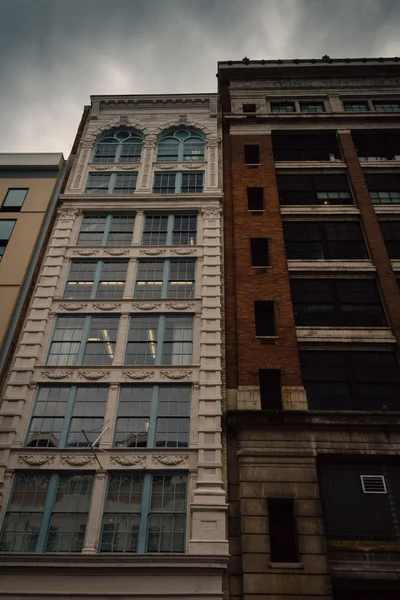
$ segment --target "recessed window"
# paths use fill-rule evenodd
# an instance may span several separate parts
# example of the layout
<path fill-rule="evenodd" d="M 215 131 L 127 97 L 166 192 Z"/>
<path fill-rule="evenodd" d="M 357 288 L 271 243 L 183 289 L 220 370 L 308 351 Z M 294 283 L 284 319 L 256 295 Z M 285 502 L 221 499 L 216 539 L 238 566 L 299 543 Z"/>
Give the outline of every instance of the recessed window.
<path fill-rule="evenodd" d="M 269 238 L 250 238 L 251 252 L 251 263 L 253 267 L 265 267 L 270 266 L 269 245 Z"/>
<path fill-rule="evenodd" d="M 189 194 L 194 193 L 199 193 L 203 191 L 203 186 L 204 172 L 184 172 L 164 173 L 156 172 L 154 180 L 153 193 L 158 194 L 166 194 L 185 193 Z"/>
<path fill-rule="evenodd" d="M 164 298 L 185 299 L 194 297 L 195 279 L 195 261 L 192 259 L 169 259 L 165 260 L 153 259 L 139 259 L 134 296 L 135 298 L 144 299 Z"/>
<path fill-rule="evenodd" d="M 131 163 L 140 161 L 143 140 L 141 135 L 131 129 L 124 128 L 105 132 L 97 141 L 95 153 L 93 158 L 93 162 L 98 163 Z"/>
<path fill-rule="evenodd" d="M 396 101 L 393 101 L 389 102 L 374 102 L 374 107 L 376 111 L 383 112 L 400 112 L 400 102 Z"/>
<path fill-rule="evenodd" d="M 390 259 L 400 259 L 400 221 L 381 221 L 380 226 L 387 250 Z"/>
<path fill-rule="evenodd" d="M 373 162 L 391 160 L 400 160 L 400 136 L 396 133 L 381 131 L 377 133 L 372 133 L 358 132 L 354 131 L 352 134 L 353 141 L 360 161 L 369 161 Z"/>
<path fill-rule="evenodd" d="M 205 154 L 205 146 L 203 133 L 194 129 L 185 128 L 182 128 L 162 134 L 159 139 L 157 151 L 157 162 L 180 162 L 203 161 Z"/>
<path fill-rule="evenodd" d="M 1 211 L 6 212 L 19 212 L 21 209 L 25 199 L 28 192 L 28 188 L 20 189 L 14 188 L 10 188 L 7 193 L 2 205 L 1 206 Z"/>
<path fill-rule="evenodd" d="M 293 102 L 272 102 L 270 103 L 271 107 L 271 112 L 274 113 L 294 113 L 296 112 L 295 105 Z"/>
<path fill-rule="evenodd" d="M 72 261 L 64 294 L 64 298 L 79 299 L 119 299 L 123 297 L 128 264 L 128 260 L 106 260 L 102 261 L 88 260 L 75 260 Z"/>
<path fill-rule="evenodd" d="M 274 310 L 274 301 L 254 301 L 255 319 L 256 337 L 276 337 L 275 317 Z"/>
<path fill-rule="evenodd" d="M 270 560 L 274 563 L 293 563 L 298 562 L 298 554 L 296 525 L 294 513 L 294 499 L 275 498 L 273 499 L 268 499 L 268 519 L 269 525 L 270 553 Z"/>
<path fill-rule="evenodd" d="M 256 111 L 256 104 L 243 104 L 243 113 L 255 113 Z"/>
<path fill-rule="evenodd" d="M 195 245 L 197 232 L 197 214 L 174 214 L 162 213 L 160 214 L 146 214 L 143 231 L 142 241 L 142 245 Z"/>
<path fill-rule="evenodd" d="M 300 134 L 293 132 L 284 133 L 278 132 L 272 132 L 272 138 L 275 161 L 334 161 L 341 160 L 341 156 L 337 140 L 335 133 L 307 134 Z"/>
<path fill-rule="evenodd" d="M 253 145 L 244 145 L 244 149 L 245 163 L 247 165 L 259 165 L 260 163 L 259 150 L 259 145 Z"/>
<path fill-rule="evenodd" d="M 283 406 L 282 401 L 282 394 L 281 371 L 277 369 L 260 369 L 259 372 L 260 400 L 262 410 L 282 410 Z"/>
<path fill-rule="evenodd" d="M 89 172 L 87 183 L 85 190 L 85 194 L 96 194 L 100 195 L 107 194 L 116 194 L 118 195 L 133 194 L 136 187 L 137 177 L 138 173 L 134 171 L 130 172 L 125 172 L 121 173 L 117 172 L 111 173 L 105 173 Z"/>
<path fill-rule="evenodd" d="M 367 112 L 369 111 L 369 107 L 367 102 L 359 101 L 361 102 L 343 102 L 343 106 L 345 111 L 348 112 Z"/>
<path fill-rule="evenodd" d="M 8 220 L 0 220 L 0 261 L 1 261 L 5 252 L 8 243 L 12 233 L 14 227 L 16 223 L 16 220 L 12 220 L 6 219 Z"/>
<path fill-rule="evenodd" d="M 248 211 L 264 211 L 264 187 L 247 187 Z"/>
<path fill-rule="evenodd" d="M 365 174 L 365 180 L 368 188 L 372 203 L 377 205 L 382 204 L 400 204 L 400 176 L 393 173 L 389 173 L 387 174 L 379 174 L 375 175 L 371 174 Z"/>
<path fill-rule="evenodd" d="M 131 244 L 132 240 L 135 216 L 132 214 L 114 214 L 100 213 L 98 214 L 87 214 L 83 217 L 77 245 L 90 246 L 127 246 Z"/>
<path fill-rule="evenodd" d="M 323 102 L 300 102 L 300 111 L 303 113 L 321 113 L 325 112 L 325 107 Z"/>
<path fill-rule="evenodd" d="M 277 175 L 278 192 L 281 205 L 320 205 L 324 206 L 337 205 L 345 205 L 354 204 L 351 192 L 347 178 L 345 174 L 331 175 Z"/>

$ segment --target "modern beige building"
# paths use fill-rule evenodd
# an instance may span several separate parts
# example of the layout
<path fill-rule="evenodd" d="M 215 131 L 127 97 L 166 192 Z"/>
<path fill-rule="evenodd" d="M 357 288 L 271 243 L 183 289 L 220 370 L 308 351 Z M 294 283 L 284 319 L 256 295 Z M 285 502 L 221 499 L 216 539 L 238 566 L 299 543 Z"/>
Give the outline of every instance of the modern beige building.
<path fill-rule="evenodd" d="M 53 215 L 64 170 L 64 159 L 61 153 L 35 153 L 29 154 L 18 153 L 14 154 L 0 154 L 0 377 L 7 359 L 20 315 L 27 297 L 32 280 L 32 276 Z"/>

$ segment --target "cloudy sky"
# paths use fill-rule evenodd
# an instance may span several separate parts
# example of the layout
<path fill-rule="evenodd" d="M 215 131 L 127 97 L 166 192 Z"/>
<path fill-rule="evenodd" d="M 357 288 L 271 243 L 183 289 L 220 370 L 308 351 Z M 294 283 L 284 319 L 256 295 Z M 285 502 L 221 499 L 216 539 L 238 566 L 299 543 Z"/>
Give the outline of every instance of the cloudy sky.
<path fill-rule="evenodd" d="M 216 65 L 218 60 L 240 59 L 246 55 L 252 59 L 301 58 L 319 58 L 325 54 L 335 57 L 400 56 L 400 0 L 0 0 L 0 152 L 28 152 L 61 151 L 68 156 L 84 105 L 90 103 L 90 94 L 118 94 L 216 92 Z"/>

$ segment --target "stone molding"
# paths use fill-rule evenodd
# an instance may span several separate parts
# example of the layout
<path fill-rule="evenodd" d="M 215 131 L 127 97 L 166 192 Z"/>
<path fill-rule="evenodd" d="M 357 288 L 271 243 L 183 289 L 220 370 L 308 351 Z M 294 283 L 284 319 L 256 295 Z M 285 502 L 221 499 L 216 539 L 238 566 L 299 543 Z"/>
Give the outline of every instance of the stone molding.
<path fill-rule="evenodd" d="M 64 456 L 61 456 L 60 459 L 61 464 L 65 465 L 67 464 L 71 466 L 77 467 L 81 467 L 89 465 L 93 465 L 96 461 L 95 456 L 79 456 L 68 455 Z"/>
<path fill-rule="evenodd" d="M 73 373 L 72 371 L 47 371 L 43 370 L 42 372 L 41 370 L 41 376 L 44 377 L 48 379 L 54 380 L 69 379 L 72 377 Z"/>
<path fill-rule="evenodd" d="M 182 370 L 178 371 L 161 371 L 161 377 L 164 379 L 175 380 L 179 380 L 186 379 L 192 376 L 192 372 L 190 371 Z"/>
<path fill-rule="evenodd" d="M 110 371 L 79 371 L 78 374 L 78 379 L 97 380 L 102 379 L 109 376 L 110 375 Z"/>
<path fill-rule="evenodd" d="M 149 379 L 154 377 L 155 373 L 154 371 L 123 371 L 122 373 L 122 377 L 126 380 L 140 380 Z"/>
<path fill-rule="evenodd" d="M 122 466 L 136 466 L 144 468 L 146 464 L 146 456 L 142 455 L 132 455 L 130 456 L 116 455 L 110 457 L 110 462 L 115 465 L 116 463 Z"/>
<path fill-rule="evenodd" d="M 85 303 L 65 303 L 58 305 L 63 309 L 71 312 L 75 312 L 81 310 L 86 309 L 88 305 Z"/>
<path fill-rule="evenodd" d="M 73 253 L 74 255 L 83 256 L 94 256 L 98 254 L 98 250 L 90 249 L 76 249 L 78 250 L 74 250 Z"/>
<path fill-rule="evenodd" d="M 152 455 L 152 464 L 161 464 L 165 466 L 173 466 L 182 465 L 182 463 L 187 464 L 189 459 L 189 455 Z"/>
<path fill-rule="evenodd" d="M 37 467 L 46 464 L 51 464 L 55 461 L 55 456 L 45 455 L 18 455 L 18 463 L 21 464 L 27 463 L 29 466 L 33 466 Z"/>
<path fill-rule="evenodd" d="M 121 304 L 119 303 L 101 303 L 95 302 L 97 303 L 93 303 L 93 306 L 98 309 L 103 311 L 107 311 L 116 310 L 121 308 Z"/>

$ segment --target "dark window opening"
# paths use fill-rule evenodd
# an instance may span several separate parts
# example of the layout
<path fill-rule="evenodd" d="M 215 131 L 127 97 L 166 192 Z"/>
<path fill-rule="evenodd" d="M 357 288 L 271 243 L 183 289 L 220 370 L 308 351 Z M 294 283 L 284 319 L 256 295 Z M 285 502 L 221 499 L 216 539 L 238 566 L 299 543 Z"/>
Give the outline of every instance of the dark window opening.
<path fill-rule="evenodd" d="M 366 161 L 400 160 L 400 136 L 396 133 L 362 133 L 352 132 L 352 136 L 359 160 Z"/>
<path fill-rule="evenodd" d="M 281 205 L 343 205 L 354 204 L 346 174 L 328 175 L 304 175 L 290 174 L 288 175 L 278 175 L 277 178 L 278 191 Z"/>
<path fill-rule="evenodd" d="M 256 111 L 256 104 L 243 104 L 243 113 L 255 113 Z"/>
<path fill-rule="evenodd" d="M 250 211 L 264 211 L 264 187 L 247 187 L 248 209 Z"/>
<path fill-rule="evenodd" d="M 259 372 L 260 400 L 262 410 L 283 410 L 281 382 L 281 371 L 277 369 L 260 369 Z"/>
<path fill-rule="evenodd" d="M 248 165 L 259 165 L 260 163 L 259 152 L 259 145 L 245 145 L 244 148 L 245 164 Z"/>
<path fill-rule="evenodd" d="M 325 112 L 325 107 L 323 102 L 300 102 L 300 109 L 302 113 L 321 113 Z"/>
<path fill-rule="evenodd" d="M 19 212 L 23 205 L 25 199 L 28 192 L 27 188 L 22 189 L 14 188 L 7 189 L 8 190 L 3 203 L 1 206 L 1 211 L 6 212 Z"/>
<path fill-rule="evenodd" d="M 251 250 L 251 263 L 253 267 L 263 267 L 270 266 L 269 247 L 269 238 L 250 238 Z"/>
<path fill-rule="evenodd" d="M 400 259 L 400 221 L 381 221 L 380 225 L 383 237 L 387 250 L 390 259 Z"/>
<path fill-rule="evenodd" d="M 345 111 L 348 112 L 367 112 L 369 111 L 369 107 L 367 102 L 361 101 L 356 101 L 352 102 L 343 102 L 343 106 Z"/>
<path fill-rule="evenodd" d="M 274 313 L 274 301 L 255 301 L 254 304 L 255 315 L 256 337 L 276 337 L 276 331 Z"/>
<path fill-rule="evenodd" d="M 376 111 L 381 112 L 400 112 L 400 103 L 399 101 L 395 101 L 385 102 L 380 101 L 378 102 L 374 102 L 374 107 Z"/>
<path fill-rule="evenodd" d="M 280 499 L 268 499 L 268 512 L 271 559 L 271 562 L 284 563 L 293 563 L 298 562 L 298 554 L 296 524 L 294 514 L 294 499 Z"/>
<path fill-rule="evenodd" d="M 271 107 L 271 112 L 274 113 L 295 113 L 296 111 L 294 102 L 272 102 L 270 103 Z"/>
<path fill-rule="evenodd" d="M 365 180 L 368 188 L 372 203 L 375 204 L 400 204 L 400 176 L 393 173 L 386 174 L 379 174 L 375 175 L 369 174 L 365 174 Z"/>
<path fill-rule="evenodd" d="M 335 133 L 323 134 L 304 134 L 273 132 L 272 138 L 275 161 L 331 161 L 342 160 L 337 140 Z"/>

